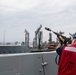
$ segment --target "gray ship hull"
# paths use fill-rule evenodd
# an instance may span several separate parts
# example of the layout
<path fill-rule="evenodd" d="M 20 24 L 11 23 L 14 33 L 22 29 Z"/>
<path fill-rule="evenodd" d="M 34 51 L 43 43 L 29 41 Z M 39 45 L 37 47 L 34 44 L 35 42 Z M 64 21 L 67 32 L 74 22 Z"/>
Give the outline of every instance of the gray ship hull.
<path fill-rule="evenodd" d="M 8 54 L 0 54 L 0 75 L 57 75 L 57 66 L 55 62 L 56 52 L 54 51 L 50 52 L 43 52 L 29 53 L 22 53 Z"/>

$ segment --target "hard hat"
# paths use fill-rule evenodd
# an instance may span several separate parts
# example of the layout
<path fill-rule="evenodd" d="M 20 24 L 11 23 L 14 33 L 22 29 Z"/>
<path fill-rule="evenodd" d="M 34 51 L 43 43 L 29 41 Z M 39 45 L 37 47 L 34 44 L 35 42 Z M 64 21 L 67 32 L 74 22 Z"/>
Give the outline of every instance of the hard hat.
<path fill-rule="evenodd" d="M 74 40 L 75 38 L 76 40 L 76 34 L 75 34 L 72 36 Z"/>

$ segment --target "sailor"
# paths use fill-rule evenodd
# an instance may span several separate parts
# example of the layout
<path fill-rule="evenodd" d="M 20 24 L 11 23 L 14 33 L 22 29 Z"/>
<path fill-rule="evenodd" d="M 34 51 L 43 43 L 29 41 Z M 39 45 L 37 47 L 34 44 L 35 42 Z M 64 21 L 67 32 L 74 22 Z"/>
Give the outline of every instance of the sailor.
<path fill-rule="evenodd" d="M 60 57 L 59 59 L 58 70 L 58 74 L 56 75 L 76 75 L 76 34 L 72 36 L 72 43 L 70 45 L 66 46 L 61 46 L 61 44 L 58 45 L 56 51 Z"/>

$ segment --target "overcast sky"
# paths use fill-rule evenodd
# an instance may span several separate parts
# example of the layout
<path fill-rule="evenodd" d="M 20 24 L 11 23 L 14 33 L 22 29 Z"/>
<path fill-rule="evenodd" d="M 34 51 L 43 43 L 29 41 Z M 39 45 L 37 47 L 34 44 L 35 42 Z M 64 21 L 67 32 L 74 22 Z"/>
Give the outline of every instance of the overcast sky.
<path fill-rule="evenodd" d="M 49 37 L 49 35 L 48 37 L 49 32 L 45 30 L 45 27 L 48 27 L 55 31 L 62 31 L 66 33 L 63 35 L 69 36 L 69 32 L 70 33 L 74 34 L 72 33 L 76 32 L 76 0 L 0 0 L 0 42 L 3 42 L 5 36 L 5 42 L 11 42 L 20 41 L 18 42 L 24 41 L 24 30 L 26 29 L 30 34 L 30 40 L 32 43 L 34 36 L 35 38 L 35 33 L 36 29 L 40 26 L 41 23 L 42 25 L 42 29 L 41 29 L 43 32 L 43 41 L 47 41 Z M 55 38 L 57 37 L 53 35 L 53 38 Z"/>

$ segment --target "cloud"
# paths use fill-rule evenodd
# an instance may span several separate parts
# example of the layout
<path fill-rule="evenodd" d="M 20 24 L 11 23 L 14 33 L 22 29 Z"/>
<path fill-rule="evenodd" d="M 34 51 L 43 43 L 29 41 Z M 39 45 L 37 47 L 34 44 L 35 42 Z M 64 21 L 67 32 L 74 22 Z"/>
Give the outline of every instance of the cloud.
<path fill-rule="evenodd" d="M 36 6 L 38 6 L 36 5 L 40 2 L 37 0 L 0 0 L 0 10 L 7 11 L 14 11 L 27 10 L 31 9 Z"/>
<path fill-rule="evenodd" d="M 1 36 L 3 36 L 3 32 L 5 29 L 6 33 L 7 41 L 11 41 L 12 38 L 12 41 L 18 40 L 19 41 L 24 40 L 24 29 L 27 29 L 29 31 L 30 35 L 30 40 L 32 41 L 35 35 L 34 31 L 38 28 L 41 23 L 43 26 L 42 31 L 43 29 L 43 36 L 45 37 L 44 40 L 48 40 L 49 36 L 48 37 L 48 33 L 45 29 L 46 26 L 52 29 L 53 30 L 58 31 L 62 31 L 66 32 L 66 34 L 67 36 L 69 32 L 75 32 L 76 24 L 76 9 L 75 11 L 76 7 L 76 1 L 74 0 L 46 0 L 48 1 L 44 0 L 0 0 L 0 29 L 2 33 L 0 33 Z"/>

